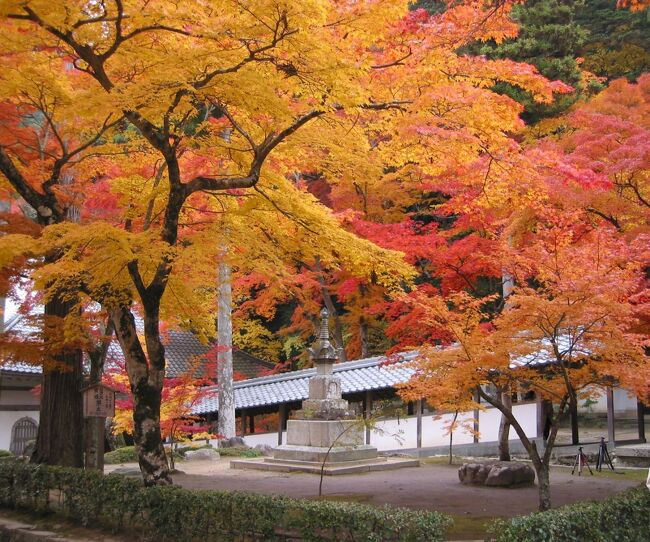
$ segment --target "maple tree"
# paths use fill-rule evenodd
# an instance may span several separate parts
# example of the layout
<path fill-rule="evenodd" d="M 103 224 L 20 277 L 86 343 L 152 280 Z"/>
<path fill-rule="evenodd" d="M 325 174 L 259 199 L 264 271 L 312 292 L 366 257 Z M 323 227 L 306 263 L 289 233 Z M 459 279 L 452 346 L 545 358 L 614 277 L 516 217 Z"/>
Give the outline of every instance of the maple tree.
<path fill-rule="evenodd" d="M 502 40 L 517 31 L 508 18 L 511 2 L 474 1 L 454 4 L 448 11 L 432 16 L 421 10 L 408 13 L 406 2 L 377 1 L 361 4 L 311 1 L 294 6 L 273 0 L 252 3 L 223 1 L 176 4 L 117 0 L 92 4 L 71 2 L 55 6 L 41 0 L 2 3 L 3 44 L 15 43 L 8 62 L 25 70 L 56 57 L 73 68 L 36 73 L 46 96 L 58 92 L 80 118 L 103 119 L 99 129 L 114 128 L 113 140 L 98 137 L 83 148 L 93 154 L 104 144 L 109 148 L 93 163 L 75 164 L 71 184 L 87 212 L 79 224 L 45 220 L 39 236 L 4 236 L 6 267 L 54 251 L 58 257 L 33 271 L 34 286 L 46 296 L 63 296 L 69 304 L 63 316 L 69 329 L 84 330 L 81 307 L 92 299 L 110 315 L 124 355 L 134 402 L 134 432 L 146 484 L 170 482 L 159 424 L 165 361 L 160 320 L 193 329 L 206 339 L 213 335 L 216 264 L 225 242 L 250 258 L 267 252 L 282 216 L 301 247 L 334 246 L 330 251 L 299 254 L 302 259 L 325 270 L 341 268 L 389 290 L 412 274 L 399 255 L 351 235 L 293 180 L 306 163 L 342 190 L 355 185 L 367 216 L 391 224 L 402 220 L 404 207 L 420 199 L 432 179 L 454 169 L 469 169 L 478 157 L 512 151 L 510 133 L 522 129 L 518 104 L 489 90 L 499 80 L 525 89 L 541 101 L 551 101 L 554 91 L 567 91 L 566 85 L 548 82 L 529 65 L 458 56 L 456 48 L 474 39 Z M 6 178 L 14 191 L 32 196 L 37 210 L 52 184 L 35 187 L 33 178 L 16 178 L 10 167 Z M 132 307 L 138 305 L 144 317 L 144 339 L 137 332 Z M 229 228 L 215 218 L 227 214 L 241 219 L 242 228 Z M 268 228 L 255 226 L 263 214 L 277 222 Z M 64 215 L 48 198 L 47 216 Z M 9 96 L 20 95 L 20 85 L 14 85 Z M 15 168 L 19 156 L 6 156 Z M 358 183 L 360 176 L 367 177 L 368 187 Z M 269 243 L 250 243 L 264 237 Z"/>

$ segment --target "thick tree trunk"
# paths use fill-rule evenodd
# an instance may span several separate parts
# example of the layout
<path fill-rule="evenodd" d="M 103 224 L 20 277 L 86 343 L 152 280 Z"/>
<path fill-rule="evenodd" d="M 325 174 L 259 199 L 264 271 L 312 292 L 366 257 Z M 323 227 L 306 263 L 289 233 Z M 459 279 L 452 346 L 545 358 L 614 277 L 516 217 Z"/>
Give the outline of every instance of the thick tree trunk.
<path fill-rule="evenodd" d="M 511 459 L 509 448 L 510 421 L 502 413 L 499 428 L 499 441 L 498 439 L 499 457 L 499 461 L 510 461 Z M 506 408 L 511 409 L 511 398 L 510 393 L 507 391 L 501 393 L 501 400 Z"/>
<path fill-rule="evenodd" d="M 359 328 L 361 348 L 361 358 L 365 358 L 369 357 L 369 346 L 368 327 L 367 323 L 364 318 L 361 318 L 359 322 Z"/>
<path fill-rule="evenodd" d="M 149 357 L 149 363 L 137 335 L 134 317 L 128 308 L 122 307 L 110 312 L 115 328 L 115 332 L 123 352 L 133 398 L 134 441 L 138 452 L 138 458 L 145 485 L 164 485 L 172 483 L 160 429 L 160 415 L 161 397 L 164 378 L 164 349 L 153 328 L 158 318 L 145 315 L 145 332 Z"/>
<path fill-rule="evenodd" d="M 232 344 L 232 293 L 230 264 L 222 257 L 218 267 L 218 293 L 217 337 L 218 349 L 217 361 L 218 415 L 218 432 L 222 438 L 231 438 L 236 436 L 235 404 L 234 400 L 233 377 Z"/>
<path fill-rule="evenodd" d="M 577 446 L 579 443 L 579 437 L 578 414 L 578 400 L 574 392 L 570 397 L 569 404 L 570 422 L 571 426 L 572 444 Z"/>
<path fill-rule="evenodd" d="M 535 465 L 538 479 L 539 501 L 539 510 L 544 511 L 549 510 L 551 507 L 550 480 L 549 473 L 549 466 L 544 464 Z"/>
<path fill-rule="evenodd" d="M 40 420 L 35 448 L 30 462 L 73 467 L 83 467 L 83 417 L 81 392 L 82 382 L 82 352 L 76 349 L 64 352 L 54 357 L 59 365 L 55 368 L 45 366 L 43 372 L 40 405 Z M 45 304 L 45 316 L 63 318 L 68 314 L 72 306 L 70 302 L 64 302 L 56 299 Z"/>

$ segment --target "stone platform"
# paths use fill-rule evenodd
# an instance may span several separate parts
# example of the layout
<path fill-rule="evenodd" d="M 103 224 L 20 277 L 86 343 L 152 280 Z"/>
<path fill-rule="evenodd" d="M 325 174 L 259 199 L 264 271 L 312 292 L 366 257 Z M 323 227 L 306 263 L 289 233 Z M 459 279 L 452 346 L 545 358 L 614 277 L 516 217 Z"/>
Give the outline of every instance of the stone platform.
<path fill-rule="evenodd" d="M 391 470 L 409 467 L 420 467 L 419 459 L 403 458 L 396 458 L 374 457 L 376 458 L 341 461 L 326 461 L 323 473 L 328 476 L 335 475 L 354 474 L 373 471 Z M 275 458 L 231 460 L 230 467 L 236 469 L 247 469 L 280 472 L 302 472 L 316 474 L 321 474 L 322 462 L 290 460 L 283 461 Z"/>
<path fill-rule="evenodd" d="M 615 466 L 628 467 L 639 467 L 646 468 L 650 467 L 650 443 L 642 443 L 644 444 L 639 444 L 616 446 L 615 450 L 616 458 L 616 462 Z"/>

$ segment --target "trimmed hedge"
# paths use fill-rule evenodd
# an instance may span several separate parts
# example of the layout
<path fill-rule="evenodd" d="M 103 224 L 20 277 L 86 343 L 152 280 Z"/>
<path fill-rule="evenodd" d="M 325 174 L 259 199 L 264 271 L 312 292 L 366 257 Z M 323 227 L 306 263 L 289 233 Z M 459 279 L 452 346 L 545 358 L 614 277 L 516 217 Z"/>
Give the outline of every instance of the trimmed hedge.
<path fill-rule="evenodd" d="M 248 541 L 253 540 L 276 541 L 294 540 L 315 541 L 335 540 L 344 541 L 441 541 L 452 520 L 448 516 L 435 512 L 413 511 L 390 507 L 378 508 L 360 504 L 302 500 L 240 492 L 192 491 L 172 486 L 147 488 L 138 480 L 69 468 L 30 465 L 15 461 L 2 461 L 0 465 L 0 506 L 62 514 L 83 525 L 99 526 L 131 534 L 134 538 L 164 541 Z"/>
<path fill-rule="evenodd" d="M 490 528 L 491 540 L 499 542 L 647 542 L 650 538 L 650 491 L 643 486 L 623 492 L 601 502 L 586 502 L 569 505 L 552 510 L 495 522 Z"/>

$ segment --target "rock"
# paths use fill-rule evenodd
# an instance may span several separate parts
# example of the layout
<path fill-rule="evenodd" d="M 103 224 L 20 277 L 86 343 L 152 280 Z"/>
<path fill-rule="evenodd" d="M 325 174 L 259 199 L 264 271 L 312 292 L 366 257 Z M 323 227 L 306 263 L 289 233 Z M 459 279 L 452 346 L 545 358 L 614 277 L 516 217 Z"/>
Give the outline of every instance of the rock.
<path fill-rule="evenodd" d="M 224 439 L 219 441 L 219 447 L 225 448 L 238 447 L 248 447 L 242 437 L 233 437 L 229 439 Z"/>
<path fill-rule="evenodd" d="M 488 462 L 484 463 L 465 463 L 459 468 L 458 473 L 460 482 L 465 484 L 484 485 L 494 487 L 517 487 L 533 485 L 535 480 L 535 473 L 533 469 L 530 465 L 524 463 L 510 462 Z"/>
<path fill-rule="evenodd" d="M 273 456 L 273 447 L 270 446 L 265 444 L 259 444 L 255 446 L 255 449 L 260 451 L 263 456 Z"/>
<path fill-rule="evenodd" d="M 212 448 L 202 448 L 195 450 L 187 451 L 185 454 L 185 459 L 189 461 L 204 460 L 217 460 L 220 458 L 220 454 L 216 450 Z"/>

